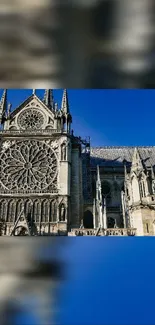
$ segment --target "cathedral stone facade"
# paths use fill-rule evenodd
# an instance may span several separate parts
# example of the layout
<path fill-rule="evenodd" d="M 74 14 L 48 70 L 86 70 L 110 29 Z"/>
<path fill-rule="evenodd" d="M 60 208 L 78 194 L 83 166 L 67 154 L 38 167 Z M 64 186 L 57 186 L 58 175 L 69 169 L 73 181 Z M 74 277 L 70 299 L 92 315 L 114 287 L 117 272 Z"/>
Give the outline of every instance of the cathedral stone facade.
<path fill-rule="evenodd" d="M 53 90 L 45 89 L 44 98 L 39 98 L 34 88 L 31 96 L 13 110 L 7 100 L 7 90 L 4 89 L 0 104 L 0 121 L 1 125 L 0 134 L 0 213 L 1 235 L 6 236 L 24 236 L 57 235 L 80 236 L 86 235 L 101 236 L 115 235 L 128 236 L 151 236 L 155 234 L 155 177 L 154 173 L 155 157 L 155 147 L 111 147 L 91 148 L 90 140 L 75 136 L 71 128 L 72 118 L 70 111 L 67 90 L 63 91 L 61 108 L 59 108 L 53 97 Z"/>

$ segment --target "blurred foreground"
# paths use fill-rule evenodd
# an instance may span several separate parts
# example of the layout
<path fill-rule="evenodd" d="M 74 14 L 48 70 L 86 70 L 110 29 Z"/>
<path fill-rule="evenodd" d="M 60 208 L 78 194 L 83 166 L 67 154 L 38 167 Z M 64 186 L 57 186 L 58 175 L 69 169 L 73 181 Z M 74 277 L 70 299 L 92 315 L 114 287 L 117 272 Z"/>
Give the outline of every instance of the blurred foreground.
<path fill-rule="evenodd" d="M 1 237 L 0 240 L 0 318 L 0 325 L 7 325 L 16 324 L 19 315 L 23 315 L 19 321 L 20 324 L 35 325 L 33 324 L 42 325 L 47 325 L 54 324 L 54 316 L 56 311 L 58 311 L 58 306 L 56 309 L 57 297 L 57 291 L 62 279 L 61 275 L 63 275 L 63 265 L 60 255 L 61 245 L 62 243 L 60 239 L 58 240 L 42 238 L 5 238 Z M 32 319 L 34 320 L 32 324 Z"/>
<path fill-rule="evenodd" d="M 26 2 L 22 0 L 0 0 L 0 40 L 1 44 L 0 53 L 0 81 L 2 88 L 123 88 L 151 88 L 155 86 L 155 66 L 154 62 L 155 42 L 155 17 L 154 13 L 155 5 L 155 0 L 132 0 L 128 1 L 120 0 L 70 0 L 66 1 L 54 0 L 27 0 Z"/>

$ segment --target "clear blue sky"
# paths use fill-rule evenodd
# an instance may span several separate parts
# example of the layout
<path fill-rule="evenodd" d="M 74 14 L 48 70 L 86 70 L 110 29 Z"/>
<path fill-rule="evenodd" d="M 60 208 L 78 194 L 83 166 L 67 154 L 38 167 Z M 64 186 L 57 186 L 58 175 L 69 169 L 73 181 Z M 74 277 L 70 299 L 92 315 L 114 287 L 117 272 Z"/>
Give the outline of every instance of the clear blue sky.
<path fill-rule="evenodd" d="M 63 309 L 59 316 L 59 324 L 62 325 L 118 325 L 155 325 L 155 320 L 154 306 L 155 284 L 154 278 L 155 270 L 155 259 L 154 255 L 155 249 L 155 242 L 154 238 L 135 237 L 131 238 L 101 237 L 95 238 L 91 237 L 87 238 L 70 238 L 67 240 L 68 244 L 68 254 L 66 254 L 68 263 L 68 275 L 70 278 L 62 290 L 61 303 Z"/>
<path fill-rule="evenodd" d="M 76 134 L 83 137 L 90 136 L 92 146 L 117 145 L 115 146 L 130 145 L 154 145 L 155 143 L 154 129 L 155 111 L 155 90 L 82 90 L 77 90 L 68 90 L 71 111 L 73 118 L 73 127 Z M 8 99 L 13 103 L 13 108 L 28 97 L 32 92 L 32 90 L 15 90 L 11 89 L 8 93 Z M 54 93 L 55 99 L 60 105 L 62 96 L 62 90 L 55 90 Z M 37 90 L 38 96 L 43 96 L 43 90 Z"/>

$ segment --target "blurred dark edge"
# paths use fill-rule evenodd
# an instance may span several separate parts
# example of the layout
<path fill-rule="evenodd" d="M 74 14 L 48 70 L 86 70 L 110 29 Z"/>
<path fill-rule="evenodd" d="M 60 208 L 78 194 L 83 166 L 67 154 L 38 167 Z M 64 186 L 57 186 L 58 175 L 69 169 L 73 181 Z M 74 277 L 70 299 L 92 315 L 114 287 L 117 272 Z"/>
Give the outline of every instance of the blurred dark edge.
<path fill-rule="evenodd" d="M 54 280 L 65 280 L 65 275 L 66 265 L 64 257 L 62 250 L 66 241 L 64 243 L 64 238 L 58 238 L 54 237 L 50 238 L 40 237 L 29 237 L 25 238 L 17 237 L 11 237 L 0 237 L 0 259 L 2 256 L 2 254 L 6 254 L 5 262 L 7 259 L 7 253 L 10 248 L 13 255 L 14 253 L 14 260 L 15 264 L 21 258 L 25 257 L 32 258 L 32 267 L 28 267 L 28 269 L 20 271 L 20 269 L 17 269 L 17 275 L 19 271 L 24 277 L 29 278 L 34 278 L 35 280 L 41 278 L 48 278 Z M 12 265 L 7 270 L 7 274 L 12 273 Z M 18 255 L 17 246 L 21 247 L 21 255 Z M 7 263 L 9 266 L 9 258 Z M 0 275 L 1 273 L 1 267 L 0 269 Z"/>
<path fill-rule="evenodd" d="M 33 6 L 33 0 L 31 2 L 27 1 L 24 8 L 24 2 L 21 1 L 22 5 L 20 10 L 20 2 L 16 0 L 5 3 L 0 2 L 0 38 L 1 42 L 0 59 L 0 81 L 2 88 L 43 88 L 47 87 L 56 88 L 155 88 L 155 66 L 154 62 L 155 50 L 155 0 L 132 0 L 128 1 L 120 0 L 98 0 L 94 1 L 70 0 L 66 1 L 60 0 L 44 1 L 44 6 L 42 0 L 38 0 L 37 7 Z M 4 10 L 5 5 L 11 9 Z"/>

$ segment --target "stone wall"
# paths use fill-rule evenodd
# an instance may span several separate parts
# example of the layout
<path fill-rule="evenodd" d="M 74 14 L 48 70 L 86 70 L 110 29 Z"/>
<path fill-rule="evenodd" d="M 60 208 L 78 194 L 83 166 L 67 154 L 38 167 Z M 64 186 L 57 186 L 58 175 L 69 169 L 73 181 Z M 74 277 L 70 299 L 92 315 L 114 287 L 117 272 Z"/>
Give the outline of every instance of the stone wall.
<path fill-rule="evenodd" d="M 80 191 L 80 156 L 79 147 L 74 146 L 72 149 L 72 155 L 71 174 L 71 223 L 73 227 L 78 227 L 80 224 L 80 219 L 79 221 L 80 215 L 80 200 L 81 196 Z"/>

